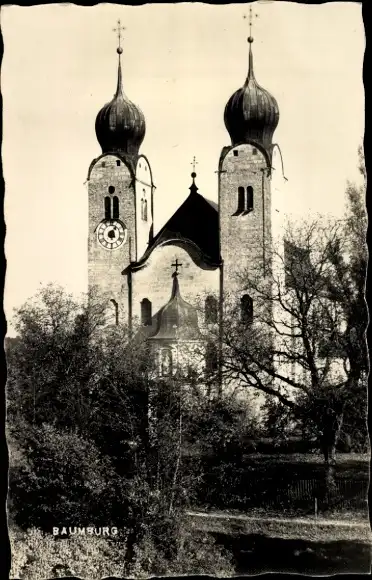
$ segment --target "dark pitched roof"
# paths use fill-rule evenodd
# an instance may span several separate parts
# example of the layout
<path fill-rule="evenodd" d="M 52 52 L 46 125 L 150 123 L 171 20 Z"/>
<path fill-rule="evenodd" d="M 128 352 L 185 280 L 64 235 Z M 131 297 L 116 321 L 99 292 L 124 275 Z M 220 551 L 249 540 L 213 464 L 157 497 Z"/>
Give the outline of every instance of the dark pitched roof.
<path fill-rule="evenodd" d="M 197 192 L 197 188 L 195 184 L 190 187 L 191 193 L 184 202 L 173 215 L 153 239 L 141 259 L 130 266 L 135 270 L 143 266 L 154 249 L 159 246 L 164 244 L 171 243 L 187 246 L 190 253 L 195 261 L 204 267 L 213 269 L 218 267 L 221 262 L 219 251 L 219 233 L 218 210 L 217 204 L 206 199 Z"/>

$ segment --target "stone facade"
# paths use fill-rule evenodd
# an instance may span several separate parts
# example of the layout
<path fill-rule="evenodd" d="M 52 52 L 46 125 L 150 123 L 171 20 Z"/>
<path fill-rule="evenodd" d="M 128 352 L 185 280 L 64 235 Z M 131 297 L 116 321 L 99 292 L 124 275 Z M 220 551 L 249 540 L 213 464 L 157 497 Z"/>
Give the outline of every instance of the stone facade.
<path fill-rule="evenodd" d="M 239 292 L 240 283 L 239 276 L 247 271 L 251 273 L 258 268 L 264 272 L 271 240 L 271 195 L 269 171 L 267 158 L 257 146 L 248 143 L 222 150 L 220 165 L 219 196 L 220 245 L 224 268 L 224 292 Z M 243 188 L 246 196 L 248 187 L 252 187 L 253 201 L 253 210 L 239 213 L 239 188 Z"/>
<path fill-rule="evenodd" d="M 118 155 L 105 154 L 92 162 L 88 178 L 89 214 L 88 253 L 88 280 L 89 288 L 94 289 L 108 301 L 115 301 L 118 308 L 118 318 L 119 324 L 129 324 L 129 314 L 130 292 L 128 276 L 122 273 L 131 263 L 136 260 L 139 254 L 147 246 L 153 222 L 152 210 L 153 204 L 152 198 L 153 190 L 151 171 L 148 161 L 144 156 L 139 156 L 135 175 L 130 165 L 124 158 Z M 114 249 L 108 249 L 101 244 L 98 238 L 98 229 L 100 225 L 115 218 L 113 214 L 113 200 L 116 196 L 118 200 L 118 213 L 117 220 L 122 223 L 125 233 L 125 238 L 122 244 Z M 111 215 L 108 219 L 105 204 L 105 198 L 109 198 L 111 203 Z M 141 205 L 145 199 L 147 203 L 146 221 L 144 220 Z"/>

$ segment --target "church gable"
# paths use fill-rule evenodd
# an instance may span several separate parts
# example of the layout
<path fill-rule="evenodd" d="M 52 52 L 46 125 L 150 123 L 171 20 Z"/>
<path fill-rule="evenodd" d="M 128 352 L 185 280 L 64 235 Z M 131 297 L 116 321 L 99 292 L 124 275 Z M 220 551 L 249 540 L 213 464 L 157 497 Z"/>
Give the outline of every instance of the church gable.
<path fill-rule="evenodd" d="M 172 264 L 178 263 L 183 284 L 183 296 L 185 300 L 197 309 L 201 331 L 205 322 L 205 298 L 211 294 L 217 298 L 219 294 L 219 280 L 220 274 L 219 269 L 202 269 L 195 262 L 189 252 L 187 245 L 183 247 L 170 243 L 166 245 L 155 247 L 146 262 L 146 266 L 135 271 L 132 276 L 132 290 L 133 294 L 132 305 L 132 311 L 134 319 L 145 327 L 144 331 L 148 336 L 156 331 L 157 319 L 157 313 L 168 301 L 170 297 L 170 289 L 169 282 Z"/>

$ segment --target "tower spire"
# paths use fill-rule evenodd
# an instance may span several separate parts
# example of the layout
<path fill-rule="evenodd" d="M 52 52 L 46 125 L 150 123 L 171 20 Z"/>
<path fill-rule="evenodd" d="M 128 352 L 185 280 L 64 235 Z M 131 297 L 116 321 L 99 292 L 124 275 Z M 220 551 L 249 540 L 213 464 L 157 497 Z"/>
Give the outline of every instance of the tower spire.
<path fill-rule="evenodd" d="M 253 15 L 252 7 L 250 4 L 249 11 L 249 18 L 248 16 L 249 24 L 249 36 L 247 40 L 248 40 L 249 46 L 249 63 L 247 79 L 247 84 L 251 79 L 253 80 L 255 79 L 253 67 L 253 59 L 252 44 L 254 41 L 252 34 L 253 16 L 258 17 L 258 13 Z M 243 18 L 247 20 L 247 15 L 244 15 Z"/>
<path fill-rule="evenodd" d="M 268 153 L 271 149 L 273 134 L 277 126 L 279 119 L 279 110 L 277 101 L 269 92 L 258 84 L 255 78 L 253 67 L 253 60 L 252 45 L 253 41 L 252 30 L 253 18 L 258 15 L 252 12 L 252 7 L 249 8 L 249 29 L 250 35 L 248 38 L 249 48 L 248 71 L 243 87 L 237 90 L 230 98 L 225 107 L 224 117 L 225 125 L 230 135 L 232 145 L 244 143 L 253 140 L 262 145 Z M 243 18 L 248 19 L 248 15 L 245 14 Z"/>
<path fill-rule="evenodd" d="M 117 27 L 112 30 L 117 33 L 118 41 L 117 53 L 118 55 L 118 74 L 117 87 L 115 95 L 116 96 L 123 93 L 122 79 L 121 60 L 121 55 L 123 51 L 122 46 L 121 48 L 122 31 L 124 31 L 126 27 L 122 26 L 121 27 L 121 23 L 120 19 L 118 19 L 117 23 Z"/>
<path fill-rule="evenodd" d="M 117 35 L 118 43 L 116 51 L 118 55 L 118 61 L 117 84 L 116 91 L 111 101 L 105 104 L 97 114 L 95 128 L 98 141 L 102 149 L 102 153 L 113 152 L 118 152 L 122 155 L 126 155 L 133 165 L 146 132 L 146 126 L 144 114 L 138 106 L 131 102 L 124 92 L 123 87 L 121 63 L 122 45 L 122 31 L 126 29 L 122 25 L 119 19 L 116 26 L 113 30 Z"/>
<path fill-rule="evenodd" d="M 192 161 L 191 164 L 193 168 L 193 172 L 191 174 L 192 179 L 192 183 L 189 189 L 190 189 L 191 193 L 197 193 L 198 189 L 198 188 L 195 183 L 195 179 L 197 175 L 195 171 L 196 166 L 198 163 L 196 160 L 195 156 L 194 156 Z"/>
<path fill-rule="evenodd" d="M 251 79 L 255 80 L 253 64 L 253 59 L 252 44 L 254 40 L 251 36 L 248 38 L 249 48 L 249 60 L 248 73 L 246 83 L 248 83 Z"/>

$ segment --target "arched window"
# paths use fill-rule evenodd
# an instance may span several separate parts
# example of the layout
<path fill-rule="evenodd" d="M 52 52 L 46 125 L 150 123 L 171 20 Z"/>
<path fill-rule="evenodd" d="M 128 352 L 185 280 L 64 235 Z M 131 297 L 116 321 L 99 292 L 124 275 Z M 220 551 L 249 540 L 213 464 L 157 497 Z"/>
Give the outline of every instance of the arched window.
<path fill-rule="evenodd" d="M 146 326 L 150 326 L 152 322 L 152 305 L 151 301 L 146 298 L 144 298 L 141 302 L 141 323 Z"/>
<path fill-rule="evenodd" d="M 245 209 L 245 194 L 244 187 L 239 187 L 238 190 L 238 205 L 237 212 L 238 214 L 242 213 Z"/>
<path fill-rule="evenodd" d="M 205 322 L 208 323 L 217 323 L 218 311 L 218 307 L 216 297 L 210 295 L 206 297 L 205 302 Z"/>
<path fill-rule="evenodd" d="M 116 161 L 116 165 L 119 166 L 121 165 L 121 161 L 117 159 Z"/>
<path fill-rule="evenodd" d="M 146 192 L 144 188 L 143 190 L 143 194 L 141 200 L 141 218 L 143 221 L 147 221 L 147 205 Z"/>
<path fill-rule="evenodd" d="M 104 200 L 105 215 L 105 219 L 107 220 L 111 219 L 111 201 L 110 197 L 106 196 Z"/>
<path fill-rule="evenodd" d="M 170 376 L 172 373 L 172 352 L 170 348 L 162 348 L 160 352 L 160 372 L 161 376 Z"/>
<path fill-rule="evenodd" d="M 113 219 L 118 219 L 119 217 L 119 200 L 117 196 L 114 196 L 113 199 Z"/>
<path fill-rule="evenodd" d="M 246 190 L 246 211 L 249 212 L 253 210 L 253 188 L 252 186 L 248 186 Z"/>
<path fill-rule="evenodd" d="M 119 318 L 118 303 L 113 299 L 111 299 L 108 304 L 106 315 L 106 324 L 109 325 L 114 325 L 118 326 L 119 322 Z"/>
<path fill-rule="evenodd" d="M 208 343 L 206 347 L 206 371 L 209 375 L 217 371 L 218 367 L 218 362 L 217 349 L 215 344 L 213 343 Z"/>
<path fill-rule="evenodd" d="M 251 297 L 247 294 L 246 294 L 242 296 L 241 301 L 241 321 L 246 324 L 251 324 L 253 321 L 253 301 Z"/>

